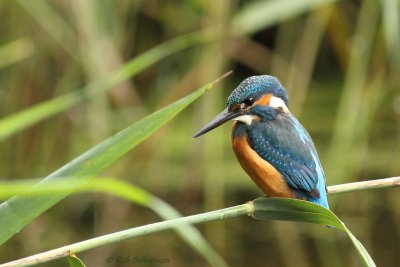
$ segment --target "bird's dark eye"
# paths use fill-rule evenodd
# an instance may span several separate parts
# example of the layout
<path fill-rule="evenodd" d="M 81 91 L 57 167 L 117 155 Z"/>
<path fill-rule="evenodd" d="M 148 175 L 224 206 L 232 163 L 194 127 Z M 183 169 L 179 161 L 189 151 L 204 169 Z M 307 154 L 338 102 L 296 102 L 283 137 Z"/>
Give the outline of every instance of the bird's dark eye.
<path fill-rule="evenodd" d="M 255 101 L 256 100 L 252 97 L 250 97 L 246 99 L 242 102 L 247 106 L 251 106 Z"/>

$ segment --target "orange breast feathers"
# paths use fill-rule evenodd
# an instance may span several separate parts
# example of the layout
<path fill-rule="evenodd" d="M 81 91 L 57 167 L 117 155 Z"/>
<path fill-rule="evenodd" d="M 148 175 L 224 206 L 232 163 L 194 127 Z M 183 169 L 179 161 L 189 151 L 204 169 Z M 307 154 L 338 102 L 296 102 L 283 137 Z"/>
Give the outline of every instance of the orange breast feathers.
<path fill-rule="evenodd" d="M 238 160 L 242 167 L 245 171 L 252 179 L 262 191 L 271 197 L 280 197 L 295 198 L 295 194 L 292 190 L 279 172 L 269 163 L 260 157 L 250 146 L 247 140 L 247 135 L 238 135 L 232 139 L 232 146 Z M 238 122 L 235 122 L 234 128 L 235 127 Z"/>

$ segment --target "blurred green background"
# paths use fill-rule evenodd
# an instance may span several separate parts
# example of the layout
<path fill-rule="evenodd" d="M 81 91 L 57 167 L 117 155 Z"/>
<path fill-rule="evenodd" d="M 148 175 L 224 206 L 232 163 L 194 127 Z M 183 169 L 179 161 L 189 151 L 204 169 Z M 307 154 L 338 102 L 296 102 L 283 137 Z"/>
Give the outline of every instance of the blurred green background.
<path fill-rule="evenodd" d="M 328 185 L 396 176 L 400 174 L 400 0 L 325 1 L 317 0 L 246 1 L 210 0 L 134 0 L 12 1 L 0 0 L 0 117 L 4 118 L 28 107 L 78 89 L 91 82 L 100 80 L 132 58 L 170 39 L 195 31 L 204 30 L 205 38 L 189 48 L 170 55 L 129 80 L 70 109 L 1 141 L 0 146 L 0 178 L 7 180 L 43 177 L 119 130 L 232 69 L 234 73 L 153 136 L 107 170 L 105 174 L 134 183 L 168 202 L 185 215 L 189 215 L 243 203 L 263 195 L 236 162 L 230 146 L 230 126 L 224 126 L 201 138 L 192 140 L 191 135 L 224 108 L 227 96 L 245 77 L 262 74 L 276 75 L 289 91 L 291 112 L 298 117 L 313 138 L 326 173 Z M 359 260 L 350 242 L 343 233 L 304 223 L 261 221 L 241 217 L 224 221 L 205 224 L 198 226 L 206 238 L 230 266 L 360 266 Z M 35 220 L 0 248 L 0 258 L 3 262 L 111 232 L 160 220 L 153 212 L 105 194 L 80 194 L 68 197 Z M 330 197 L 331 209 L 339 216 L 366 247 L 378 266 L 400 266 L 400 191 L 395 188 L 343 194 Z M 114 266 L 106 260 L 110 257 L 141 257 L 170 259 L 169 266 L 207 266 L 206 262 L 173 232 L 167 231 L 95 249 L 79 255 L 88 266 Z M 65 259 L 44 266 L 66 266 Z"/>

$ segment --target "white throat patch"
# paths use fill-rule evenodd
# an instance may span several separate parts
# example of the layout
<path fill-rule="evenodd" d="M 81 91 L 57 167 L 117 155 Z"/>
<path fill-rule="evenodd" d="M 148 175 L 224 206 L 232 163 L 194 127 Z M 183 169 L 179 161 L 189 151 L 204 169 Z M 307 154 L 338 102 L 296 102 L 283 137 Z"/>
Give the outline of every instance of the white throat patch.
<path fill-rule="evenodd" d="M 270 99 L 270 101 L 269 106 L 275 108 L 282 108 L 283 112 L 288 113 L 289 113 L 288 107 L 287 107 L 285 103 L 282 99 L 278 97 L 272 96 Z"/>
<path fill-rule="evenodd" d="M 231 120 L 235 121 L 239 121 L 244 123 L 248 125 L 251 125 L 252 121 L 256 118 L 257 118 L 256 116 L 252 115 L 242 115 L 237 117 Z"/>

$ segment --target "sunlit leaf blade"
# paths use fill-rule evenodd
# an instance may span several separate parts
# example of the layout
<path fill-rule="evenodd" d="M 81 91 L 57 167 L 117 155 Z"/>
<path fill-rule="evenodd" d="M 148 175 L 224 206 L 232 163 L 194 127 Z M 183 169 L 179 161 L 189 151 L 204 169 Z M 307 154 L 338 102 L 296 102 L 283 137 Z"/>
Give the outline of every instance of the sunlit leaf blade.
<path fill-rule="evenodd" d="M 382 17 L 383 31 L 386 42 L 388 49 L 389 55 L 397 57 L 399 56 L 400 32 L 400 14 L 399 16 L 400 8 L 400 2 L 396 0 L 382 0 Z"/>
<path fill-rule="evenodd" d="M 175 229 L 182 239 L 184 240 L 193 247 L 197 249 L 212 266 L 224 267 L 228 266 L 226 262 L 222 259 L 220 255 L 213 250 L 208 243 L 197 229 L 188 225 L 184 225 L 180 227 Z M 157 213 L 165 220 L 169 220 L 181 217 L 183 216 L 172 207 L 165 202 L 160 199 L 156 198 L 152 198 L 149 204 L 153 210 Z"/>
<path fill-rule="evenodd" d="M 5 181 L 0 181 L 0 199 L 5 199 L 14 195 L 18 194 L 26 196 L 48 196 L 52 195 L 73 193 L 90 192 L 99 192 L 108 193 L 140 205 L 148 206 L 152 197 L 148 192 L 127 182 L 113 178 L 95 176 L 97 177 L 61 177 L 57 179 L 52 179 L 46 182 L 39 184 L 40 180 L 36 179 Z"/>
<path fill-rule="evenodd" d="M 160 60 L 176 52 L 191 46 L 202 43 L 210 38 L 212 32 L 208 30 L 191 33 L 181 36 L 166 42 L 138 56 L 122 66 L 121 68 L 115 71 L 105 78 L 90 84 L 75 92 L 60 96 L 33 106 L 6 117 L 0 120 L 0 141 L 40 121 L 66 110 L 71 107 L 99 93 L 110 89 L 140 72 Z"/>
<path fill-rule="evenodd" d="M 372 267 L 376 265 L 364 247 L 352 233 L 348 229 L 333 212 L 319 205 L 310 202 L 292 199 L 280 198 L 260 198 L 253 201 L 254 207 L 254 212 L 251 216 L 257 219 L 268 220 L 282 220 L 291 221 L 308 222 L 317 224 L 334 226 L 334 227 L 347 233 L 361 259 L 364 266 Z"/>
<path fill-rule="evenodd" d="M 34 53 L 35 47 L 33 43 L 30 39 L 26 38 L 20 38 L 16 40 L 4 45 L 0 46 L 0 69 L 4 68 L 8 66 L 16 63 L 30 56 Z"/>
<path fill-rule="evenodd" d="M 54 172 L 44 179 L 41 183 L 70 176 L 81 177 L 94 176 L 106 168 L 164 125 L 186 107 L 209 89 L 216 82 L 213 82 L 160 110 L 155 112 L 114 135 L 92 148 Z M 22 229 L 28 223 L 69 194 L 67 193 L 42 197 L 32 197 L 16 196 L 0 204 L 0 244 L 2 244 L 12 236 Z"/>
<path fill-rule="evenodd" d="M 35 186 L 38 180 L 10 181 L 0 181 L 0 199 L 8 197 L 17 194 L 23 194 L 26 196 L 32 196 L 58 194 L 88 192 L 100 192 L 109 193 L 132 202 L 149 208 L 165 220 L 169 220 L 181 217 L 183 216 L 169 204 L 141 188 L 127 182 L 113 178 L 103 177 L 93 177 L 89 179 L 73 179 L 73 177 L 64 177 L 64 179 L 59 179 L 50 181 L 43 183 L 39 186 Z M 174 229 L 180 236 L 184 240 L 202 255 L 213 266 L 228 266 L 223 260 L 211 247 L 196 228 L 189 225 L 185 225 Z"/>
<path fill-rule="evenodd" d="M 350 238 L 357 251 L 358 254 L 363 261 L 363 265 L 370 267 L 368 266 L 374 267 L 376 266 L 373 260 L 365 248 L 362 244 L 350 231 L 347 227 L 343 224 L 344 227 L 346 232 Z"/>
<path fill-rule="evenodd" d="M 280 22 L 290 19 L 324 4 L 328 4 L 333 2 L 336 0 L 304 0 L 300 1 L 286 0 L 278 0 L 262 1 L 254 1 L 247 5 L 238 13 L 236 15 L 233 20 L 232 29 L 242 34 L 250 34 L 269 27 Z"/>
<path fill-rule="evenodd" d="M 68 263 L 70 267 L 83 267 L 87 266 L 83 263 L 83 261 L 78 258 L 74 253 L 73 255 L 71 255 L 67 257 Z"/>
<path fill-rule="evenodd" d="M 291 199 L 277 198 L 259 198 L 254 201 L 255 210 L 253 214 L 253 218 L 266 220 L 267 219 L 279 220 L 294 221 L 300 221 L 313 223 L 322 224 L 333 226 L 337 228 L 343 228 L 340 222 L 333 213 L 326 209 L 320 209 L 320 206 L 315 204 L 304 201 L 295 201 Z"/>

